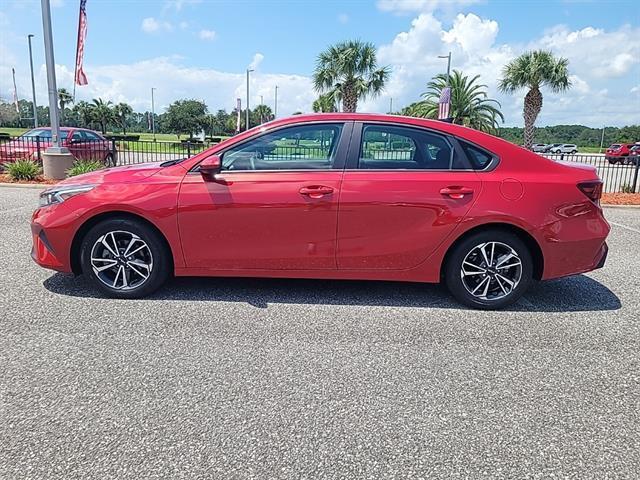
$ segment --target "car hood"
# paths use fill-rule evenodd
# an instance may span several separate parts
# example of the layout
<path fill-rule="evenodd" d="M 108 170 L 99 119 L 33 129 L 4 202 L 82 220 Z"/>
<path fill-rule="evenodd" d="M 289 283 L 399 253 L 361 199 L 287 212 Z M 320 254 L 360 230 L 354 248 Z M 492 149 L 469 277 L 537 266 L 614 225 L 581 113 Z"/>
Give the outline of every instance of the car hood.
<path fill-rule="evenodd" d="M 148 163 L 108 168 L 72 177 L 59 182 L 58 185 L 93 184 L 116 183 L 134 183 L 149 177 L 161 170 L 161 162 L 156 162 L 152 163 Z"/>

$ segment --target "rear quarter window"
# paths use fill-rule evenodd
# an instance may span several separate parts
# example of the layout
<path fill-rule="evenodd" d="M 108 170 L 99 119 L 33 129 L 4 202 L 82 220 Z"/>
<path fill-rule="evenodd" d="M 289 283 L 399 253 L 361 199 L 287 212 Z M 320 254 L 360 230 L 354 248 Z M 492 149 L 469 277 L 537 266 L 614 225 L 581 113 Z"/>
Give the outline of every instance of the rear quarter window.
<path fill-rule="evenodd" d="M 458 140 L 465 154 L 470 162 L 474 170 L 483 170 L 489 166 L 495 157 L 492 153 L 461 140 Z"/>

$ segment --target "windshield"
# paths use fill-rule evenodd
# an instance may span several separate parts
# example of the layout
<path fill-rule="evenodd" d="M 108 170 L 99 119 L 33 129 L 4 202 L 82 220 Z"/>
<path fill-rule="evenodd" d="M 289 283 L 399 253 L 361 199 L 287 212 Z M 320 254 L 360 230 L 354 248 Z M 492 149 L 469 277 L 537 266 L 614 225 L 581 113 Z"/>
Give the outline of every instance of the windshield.
<path fill-rule="evenodd" d="M 619 144 L 612 144 L 610 148 L 616 149 L 621 147 L 621 145 Z"/>
<path fill-rule="evenodd" d="M 45 140 L 49 140 L 52 138 L 50 129 L 33 129 L 23 134 L 20 138 L 34 138 L 32 139 L 39 138 Z M 60 131 L 60 139 L 65 140 L 68 136 L 68 131 Z"/>

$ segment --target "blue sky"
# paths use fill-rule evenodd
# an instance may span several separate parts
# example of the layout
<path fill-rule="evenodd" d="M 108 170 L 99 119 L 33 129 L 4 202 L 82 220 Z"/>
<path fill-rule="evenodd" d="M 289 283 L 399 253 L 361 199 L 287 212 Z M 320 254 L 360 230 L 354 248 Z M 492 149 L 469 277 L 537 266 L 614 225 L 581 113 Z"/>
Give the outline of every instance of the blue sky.
<path fill-rule="evenodd" d="M 286 115 L 298 110 L 308 111 L 315 96 L 310 81 L 316 55 L 330 43 L 357 37 L 378 45 L 380 63 L 392 67 L 392 78 L 383 96 L 363 102 L 361 111 L 387 111 L 391 96 L 396 109 L 418 99 L 428 80 L 447 66 L 437 55 L 453 51 L 453 68 L 480 75 L 491 96 L 501 101 L 508 125 L 521 125 L 522 95 L 504 96 L 495 89 L 501 68 L 506 62 L 528 48 L 547 48 L 569 59 L 574 88 L 569 94 L 560 96 L 546 92 L 540 124 L 581 123 L 594 126 L 640 123 L 640 10 L 631 1 L 486 1 L 470 0 L 284 1 L 132 0 L 87 0 L 89 28 L 85 58 L 89 86 L 77 88 L 78 99 L 102 98 L 129 102 L 138 110 L 149 109 L 149 87 L 156 86 L 158 111 L 177 98 L 203 98 L 212 110 L 233 107 L 236 97 L 244 97 L 244 70 L 250 65 L 255 68 L 251 81 L 253 105 L 263 96 L 265 103 L 273 104 L 274 85 L 279 85 L 279 113 Z M 0 97 L 7 101 L 12 97 L 11 68 L 15 66 L 20 98 L 30 96 L 26 34 L 35 33 L 34 54 L 40 103 L 44 102 L 46 91 L 39 0 L 0 0 Z M 53 25 L 59 86 L 72 87 L 78 0 L 52 0 Z"/>

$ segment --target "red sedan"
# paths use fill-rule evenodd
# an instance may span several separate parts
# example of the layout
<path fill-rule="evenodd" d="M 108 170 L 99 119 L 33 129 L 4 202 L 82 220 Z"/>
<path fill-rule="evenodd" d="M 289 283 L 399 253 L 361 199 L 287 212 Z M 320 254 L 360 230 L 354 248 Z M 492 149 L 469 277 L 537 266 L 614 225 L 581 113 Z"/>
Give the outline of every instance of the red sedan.
<path fill-rule="evenodd" d="M 42 193 L 40 205 L 32 217 L 33 259 L 46 268 L 86 275 L 107 295 L 126 299 L 147 295 L 165 283 L 169 275 L 320 278 L 444 282 L 459 301 L 477 308 L 501 308 L 516 301 L 534 280 L 545 280 L 589 271 L 603 266 L 607 253 L 606 238 L 610 229 L 599 204 L 602 184 L 592 166 L 549 160 L 503 140 L 469 128 L 428 120 L 398 116 L 355 114 L 322 114 L 291 117 L 260 126 L 215 146 L 190 159 L 108 169 L 69 179 Z"/>
<path fill-rule="evenodd" d="M 105 163 L 109 167 L 114 164 L 114 153 L 108 140 L 98 133 L 91 130 L 74 127 L 61 127 L 60 132 L 61 146 L 67 147 L 77 160 L 94 160 Z M 30 130 L 19 137 L 6 143 L 0 144 L 0 164 L 22 159 L 39 160 L 39 152 L 44 152 L 51 144 L 52 136 L 50 127 L 43 127 Z"/>

